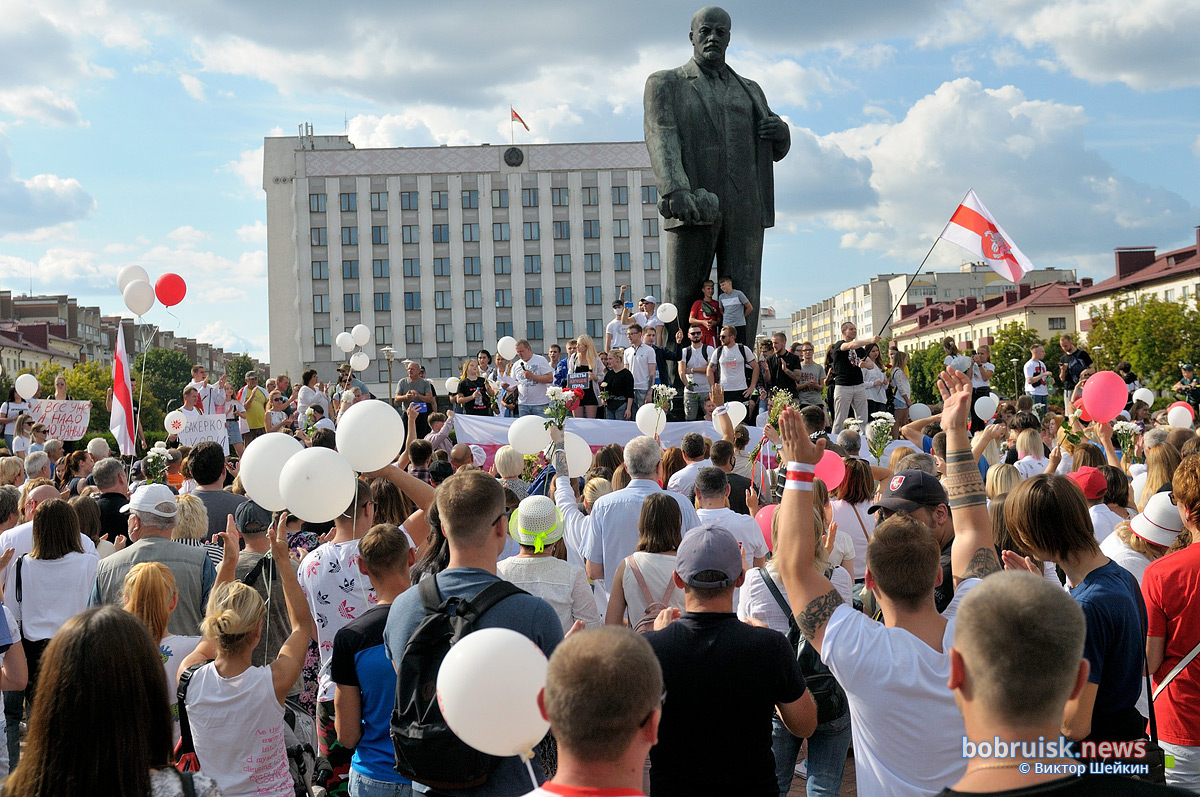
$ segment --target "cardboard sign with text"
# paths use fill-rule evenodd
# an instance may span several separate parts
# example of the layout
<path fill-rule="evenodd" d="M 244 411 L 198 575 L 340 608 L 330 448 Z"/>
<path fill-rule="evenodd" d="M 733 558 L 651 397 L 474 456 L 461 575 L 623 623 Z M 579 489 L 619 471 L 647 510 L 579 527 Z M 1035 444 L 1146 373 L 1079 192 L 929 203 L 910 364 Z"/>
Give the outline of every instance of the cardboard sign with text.
<path fill-rule="evenodd" d="M 30 402 L 30 414 L 35 423 L 41 423 L 47 427 L 47 439 L 55 439 L 65 441 L 74 441 L 82 439 L 88 429 L 90 418 L 91 402 L 78 400 L 52 400 L 34 399 Z"/>
<path fill-rule="evenodd" d="M 229 452 L 228 433 L 225 415 L 216 415 L 212 416 L 202 416 L 188 420 L 184 429 L 179 435 L 180 445 L 192 447 L 202 442 L 211 441 L 219 443 L 227 456 Z"/>

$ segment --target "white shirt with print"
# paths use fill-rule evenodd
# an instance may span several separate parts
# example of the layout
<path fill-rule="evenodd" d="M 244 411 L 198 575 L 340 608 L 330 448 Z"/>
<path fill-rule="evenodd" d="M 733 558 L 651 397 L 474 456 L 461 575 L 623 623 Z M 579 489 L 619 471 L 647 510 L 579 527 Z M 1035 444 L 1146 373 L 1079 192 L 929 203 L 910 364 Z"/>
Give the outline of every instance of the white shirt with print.
<path fill-rule="evenodd" d="M 300 563 L 298 578 L 302 590 L 306 596 L 316 627 L 321 664 L 319 674 L 317 700 L 323 702 L 333 700 L 334 686 L 330 671 L 334 637 L 339 630 L 379 602 L 368 577 L 359 570 L 359 541 L 356 539 L 340 543 L 328 542 L 311 551 Z"/>

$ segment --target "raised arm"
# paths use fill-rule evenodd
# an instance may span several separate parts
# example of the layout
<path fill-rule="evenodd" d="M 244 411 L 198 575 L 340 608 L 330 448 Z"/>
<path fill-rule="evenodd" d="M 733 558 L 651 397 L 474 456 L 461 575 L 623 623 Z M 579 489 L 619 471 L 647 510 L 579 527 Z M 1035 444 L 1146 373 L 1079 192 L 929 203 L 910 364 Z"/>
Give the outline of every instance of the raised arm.
<path fill-rule="evenodd" d="M 286 531 L 287 513 L 282 511 L 269 531 L 271 543 L 271 555 L 274 559 L 283 590 L 286 609 L 292 630 L 281 647 L 275 661 L 270 664 L 275 695 L 281 704 L 290 688 L 296 681 L 302 670 L 309 639 L 313 632 L 313 619 L 307 602 L 299 584 L 296 573 L 290 565 Z"/>
<path fill-rule="evenodd" d="M 942 420 L 942 413 L 925 418 L 912 421 L 901 428 L 900 433 L 903 438 L 913 443 L 924 451 L 923 441 L 924 437 L 923 430 L 928 424 Z"/>
<path fill-rule="evenodd" d="M 392 483 L 403 494 L 413 501 L 419 509 L 429 511 L 434 499 L 434 488 L 429 484 L 396 466 L 388 465 L 376 471 L 362 474 L 369 479 L 382 478 Z"/>

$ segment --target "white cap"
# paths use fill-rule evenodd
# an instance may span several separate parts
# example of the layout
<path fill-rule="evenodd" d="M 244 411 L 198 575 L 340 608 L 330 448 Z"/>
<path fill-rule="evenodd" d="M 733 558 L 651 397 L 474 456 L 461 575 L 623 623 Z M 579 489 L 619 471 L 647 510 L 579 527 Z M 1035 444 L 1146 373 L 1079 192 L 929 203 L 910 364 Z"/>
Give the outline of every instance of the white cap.
<path fill-rule="evenodd" d="M 655 304 L 659 303 L 658 302 L 657 298 L 652 295 L 648 295 L 643 297 L 642 301 L 648 303 Z"/>
<path fill-rule="evenodd" d="M 1154 494 L 1147 503 L 1144 510 L 1130 521 L 1130 528 L 1133 534 L 1150 543 L 1164 547 L 1171 547 L 1183 527 L 1182 519 L 1169 493 L 1164 492 Z"/>
<path fill-rule="evenodd" d="M 120 508 L 120 512 L 136 511 L 149 513 L 166 518 L 173 518 L 177 515 L 178 509 L 175 495 L 167 485 L 154 483 L 143 485 L 134 491 L 128 504 Z"/>
<path fill-rule="evenodd" d="M 482 447 L 476 444 L 471 444 L 469 447 L 472 453 L 473 463 L 476 467 L 482 468 L 486 460 L 486 453 Z"/>

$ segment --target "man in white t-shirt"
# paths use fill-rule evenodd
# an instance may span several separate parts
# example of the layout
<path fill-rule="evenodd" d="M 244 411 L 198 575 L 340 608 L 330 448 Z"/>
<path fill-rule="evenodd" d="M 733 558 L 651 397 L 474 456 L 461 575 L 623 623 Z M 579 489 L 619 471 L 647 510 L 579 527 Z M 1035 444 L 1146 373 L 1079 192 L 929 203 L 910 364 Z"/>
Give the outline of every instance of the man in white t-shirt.
<path fill-rule="evenodd" d="M 664 322 L 657 316 L 656 309 L 658 301 L 654 295 L 647 295 L 638 301 L 638 312 L 632 314 L 626 306 L 621 319 L 625 324 L 636 323 L 644 329 L 651 327 L 661 327 L 665 326 Z"/>
<path fill-rule="evenodd" d="M 705 454 L 705 440 L 699 433 L 689 432 L 681 440 L 681 450 L 684 460 L 688 464 L 671 476 L 666 489 L 686 496 L 690 493 L 695 482 L 697 475 L 703 467 L 711 467 L 712 463 Z"/>
<path fill-rule="evenodd" d="M 1045 356 L 1044 347 L 1040 344 L 1036 344 L 1031 347 L 1031 359 L 1024 364 L 1025 388 L 1025 393 L 1033 398 L 1034 403 L 1040 405 L 1044 410 L 1048 403 L 1048 385 L 1054 380 L 1043 361 Z"/>
<path fill-rule="evenodd" d="M 545 357 L 534 353 L 527 340 L 523 339 L 516 343 L 517 357 L 511 365 L 511 376 L 518 382 L 519 408 L 518 416 L 536 415 L 544 417 L 549 404 L 547 389 L 554 378 L 553 368 Z"/>
<path fill-rule="evenodd" d="M 888 511 L 868 544 L 866 584 L 882 608 L 886 626 L 845 604 L 834 586 L 812 566 L 815 542 L 812 487 L 815 467 L 825 447 L 812 444 L 801 416 L 788 408 L 779 420 L 788 477 L 778 512 L 779 528 L 788 530 L 776 550 L 780 571 L 800 630 L 821 656 L 849 696 L 859 794 L 931 795 L 958 779 L 966 769 L 961 746 L 965 731 L 961 715 L 946 685 L 950 675 L 949 649 L 954 637 L 953 615 L 959 603 L 982 577 L 1001 569 L 993 544 L 982 478 L 972 456 L 967 431 L 971 406 L 970 377 L 949 369 L 941 375 L 939 387 L 944 403 L 942 423 L 947 435 L 947 488 L 954 517 L 953 576 L 959 587 L 944 615 L 937 614 L 932 592 L 941 579 L 940 549 L 932 533 L 919 521 Z"/>
<path fill-rule="evenodd" d="M 703 344 L 703 330 L 700 325 L 694 324 L 689 327 L 688 338 L 690 345 L 682 350 L 679 365 L 679 376 L 684 385 L 684 420 L 695 420 L 703 415 L 705 402 L 707 401 L 711 391 L 708 378 L 708 362 L 714 349 Z"/>
<path fill-rule="evenodd" d="M 700 469 L 694 483 L 698 517 L 702 523 L 720 526 L 730 531 L 737 540 L 742 552 L 745 570 L 765 566 L 768 549 L 761 529 L 754 518 L 746 514 L 740 514 L 727 507 L 730 490 L 727 474 L 720 467 L 708 466 Z"/>
<path fill-rule="evenodd" d="M 558 745 L 558 769 L 554 779 L 528 793 L 528 797 L 642 797 L 643 764 L 658 739 L 659 720 L 662 712 L 663 678 L 659 661 L 644 637 L 624 628 L 608 627 L 578 632 L 563 641 L 550 657 L 545 684 L 537 699 L 540 710 L 549 723 Z"/>
<path fill-rule="evenodd" d="M 711 384 L 720 384 L 729 400 L 749 399 L 756 389 L 760 375 L 758 361 L 748 347 L 737 342 L 735 328 L 725 325 L 720 332 L 721 346 L 714 351 L 709 361 L 708 378 Z M 747 383 L 746 374 L 747 366 L 751 371 L 751 378 Z M 750 417 L 754 417 L 755 408 L 749 405 Z"/>
<path fill-rule="evenodd" d="M 192 367 L 191 371 L 192 379 L 185 388 L 195 388 L 198 393 L 196 404 L 202 414 L 212 414 L 216 411 L 215 404 L 219 403 L 223 404 L 225 399 L 224 386 L 218 388 L 209 384 L 206 370 L 204 366 L 197 364 Z"/>
<path fill-rule="evenodd" d="M 643 404 L 648 403 L 653 399 L 650 390 L 657 374 L 656 355 L 653 348 L 643 343 L 641 325 L 635 323 L 626 328 L 630 344 L 624 351 L 624 364 L 631 372 L 634 382 L 634 411 Z"/>
<path fill-rule="evenodd" d="M 605 351 L 610 351 L 615 348 L 623 349 L 629 346 L 629 339 L 627 333 L 627 326 L 622 320 L 624 309 L 624 302 L 619 299 L 612 303 L 614 318 L 607 324 L 605 333 L 604 346 Z"/>

